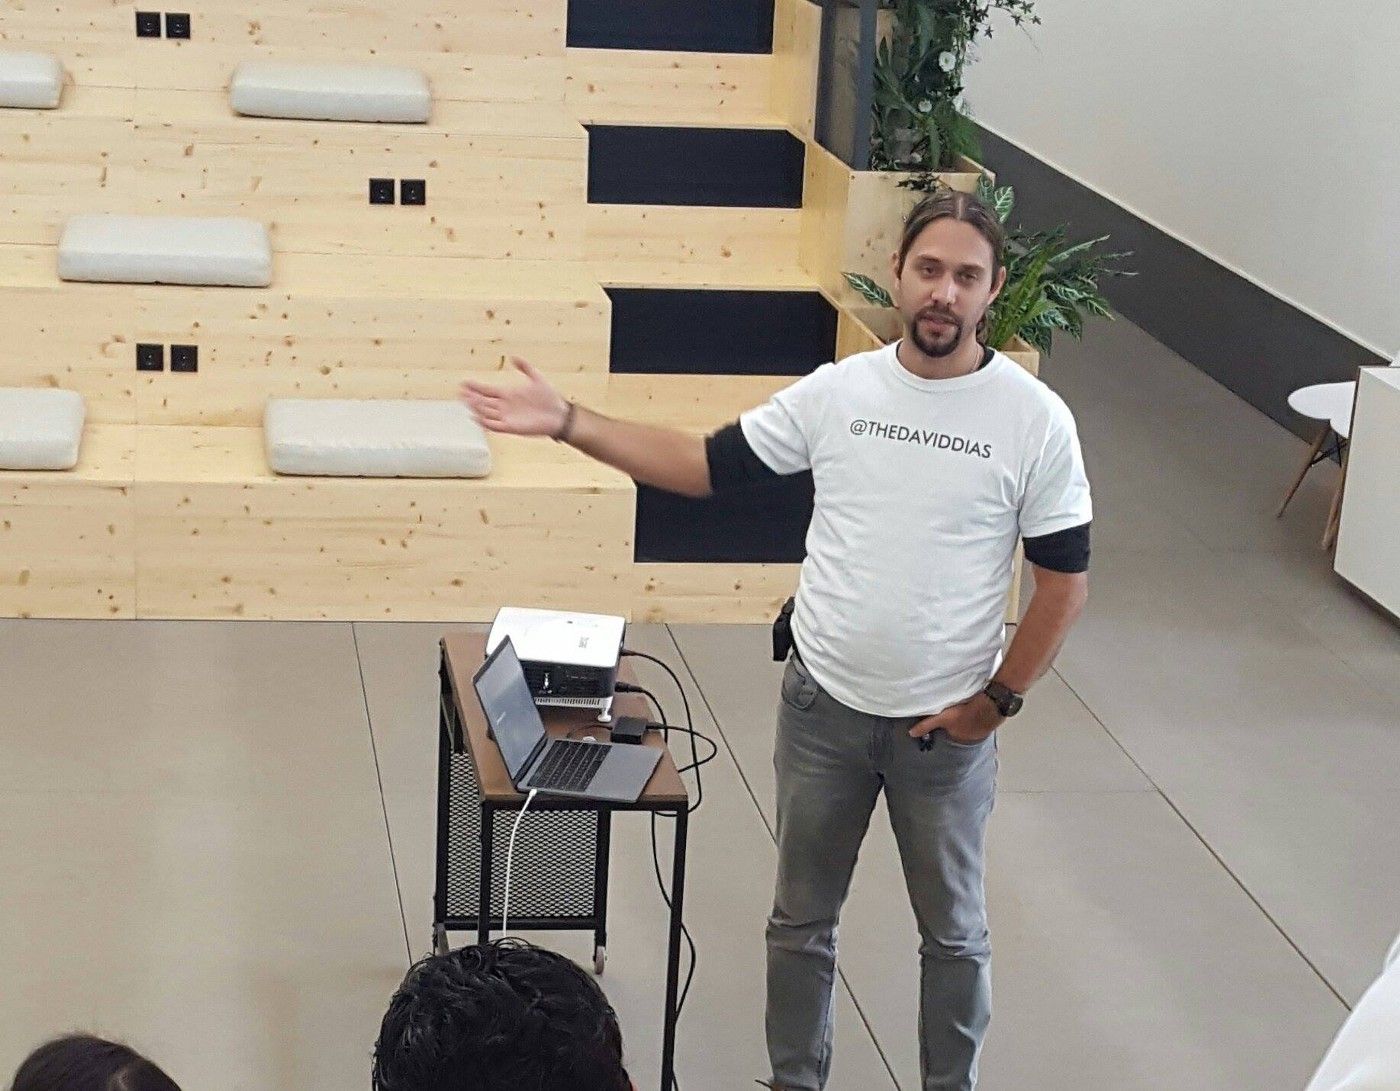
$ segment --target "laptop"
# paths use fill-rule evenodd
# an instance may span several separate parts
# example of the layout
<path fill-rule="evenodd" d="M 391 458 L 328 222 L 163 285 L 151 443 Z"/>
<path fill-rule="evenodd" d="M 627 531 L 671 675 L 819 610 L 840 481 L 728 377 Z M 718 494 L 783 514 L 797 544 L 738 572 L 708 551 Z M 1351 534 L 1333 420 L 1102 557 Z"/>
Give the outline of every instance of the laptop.
<path fill-rule="evenodd" d="M 638 800 L 659 760 L 662 752 L 655 747 L 553 739 L 548 736 L 512 641 L 506 636 L 473 677 L 473 684 L 487 721 L 489 734 L 497 743 L 514 787 L 524 793 L 532 790 L 584 799 L 629 803 Z"/>

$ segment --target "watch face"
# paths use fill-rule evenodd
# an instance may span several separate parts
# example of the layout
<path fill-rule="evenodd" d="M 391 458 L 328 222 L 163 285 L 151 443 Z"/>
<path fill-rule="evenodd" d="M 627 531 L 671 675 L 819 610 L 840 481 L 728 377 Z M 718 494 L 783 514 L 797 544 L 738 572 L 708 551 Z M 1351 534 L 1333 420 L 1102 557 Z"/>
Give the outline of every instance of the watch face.
<path fill-rule="evenodd" d="M 984 692 L 996 706 L 1000 715 L 1009 718 L 1017 714 L 1023 706 L 1023 696 L 998 683 L 989 683 Z"/>

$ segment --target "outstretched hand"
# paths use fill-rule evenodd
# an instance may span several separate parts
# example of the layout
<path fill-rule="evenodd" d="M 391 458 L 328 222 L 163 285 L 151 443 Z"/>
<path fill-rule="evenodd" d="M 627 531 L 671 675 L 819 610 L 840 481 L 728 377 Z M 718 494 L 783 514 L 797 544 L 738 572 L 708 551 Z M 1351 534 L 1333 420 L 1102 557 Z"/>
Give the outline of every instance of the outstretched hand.
<path fill-rule="evenodd" d="M 565 422 L 568 404 L 539 371 L 521 357 L 511 357 L 511 363 L 527 380 L 524 384 L 508 387 L 500 387 L 469 380 L 462 383 L 459 390 L 459 398 L 471 411 L 483 428 L 492 432 L 526 436 L 555 436 Z"/>

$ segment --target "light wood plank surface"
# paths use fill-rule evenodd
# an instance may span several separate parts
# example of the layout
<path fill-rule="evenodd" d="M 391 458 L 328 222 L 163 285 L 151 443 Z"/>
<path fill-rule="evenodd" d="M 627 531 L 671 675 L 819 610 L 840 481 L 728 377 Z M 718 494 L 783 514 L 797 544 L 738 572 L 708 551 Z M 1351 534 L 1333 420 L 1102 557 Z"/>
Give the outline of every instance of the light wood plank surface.
<path fill-rule="evenodd" d="M 798 565 L 686 564 L 633 564 L 634 621 L 707 624 L 770 623 L 782 604 L 797 589 L 799 570 Z"/>
<path fill-rule="evenodd" d="M 814 140 L 816 98 L 819 61 L 821 9 L 809 0 L 776 0 L 771 89 L 771 112 L 793 131 L 808 141 Z"/>
<path fill-rule="evenodd" d="M 644 262 L 694 265 L 706 268 L 729 265 L 739 267 L 770 266 L 790 268 L 796 263 L 802 210 L 633 205 L 590 205 L 588 211 L 585 259 L 597 264 Z"/>
<path fill-rule="evenodd" d="M 754 127 L 779 127 L 784 123 L 772 105 L 773 57 L 766 54 L 729 54 L 569 48 L 567 59 L 566 103 L 581 121 L 619 124 Z"/>
<path fill-rule="evenodd" d="M 558 445 L 520 440 L 492 443 L 497 465 L 491 477 L 479 481 L 365 480 L 278 477 L 267 471 L 259 429 L 141 428 L 138 439 L 136 500 L 139 613 L 147 617 L 481 620 L 490 617 L 501 601 L 595 610 L 616 602 L 630 564 L 635 490 L 626 478 Z"/>
<path fill-rule="evenodd" d="M 135 613 L 134 523 L 131 481 L 134 469 L 134 430 L 128 426 L 89 425 L 85 431 L 78 467 L 68 472 L 0 471 L 0 616 L 67 618 L 133 617 Z"/>

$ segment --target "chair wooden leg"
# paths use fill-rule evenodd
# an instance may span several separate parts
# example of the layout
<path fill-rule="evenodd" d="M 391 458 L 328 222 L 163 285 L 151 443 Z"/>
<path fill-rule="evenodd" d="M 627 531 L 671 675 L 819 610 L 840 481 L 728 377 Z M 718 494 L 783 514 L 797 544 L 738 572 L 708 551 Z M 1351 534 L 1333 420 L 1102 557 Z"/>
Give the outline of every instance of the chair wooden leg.
<path fill-rule="evenodd" d="M 1322 549 L 1327 550 L 1332 549 L 1336 542 L 1339 530 L 1346 475 L 1349 458 L 1349 443 L 1343 453 L 1341 469 L 1336 486 L 1327 522 L 1322 539 Z"/>
<path fill-rule="evenodd" d="M 1331 432 L 1330 424 L 1324 424 L 1314 444 L 1305 457 L 1296 477 L 1286 494 L 1275 516 L 1281 517 L 1303 482 L 1306 475 L 1323 447 Z"/>

